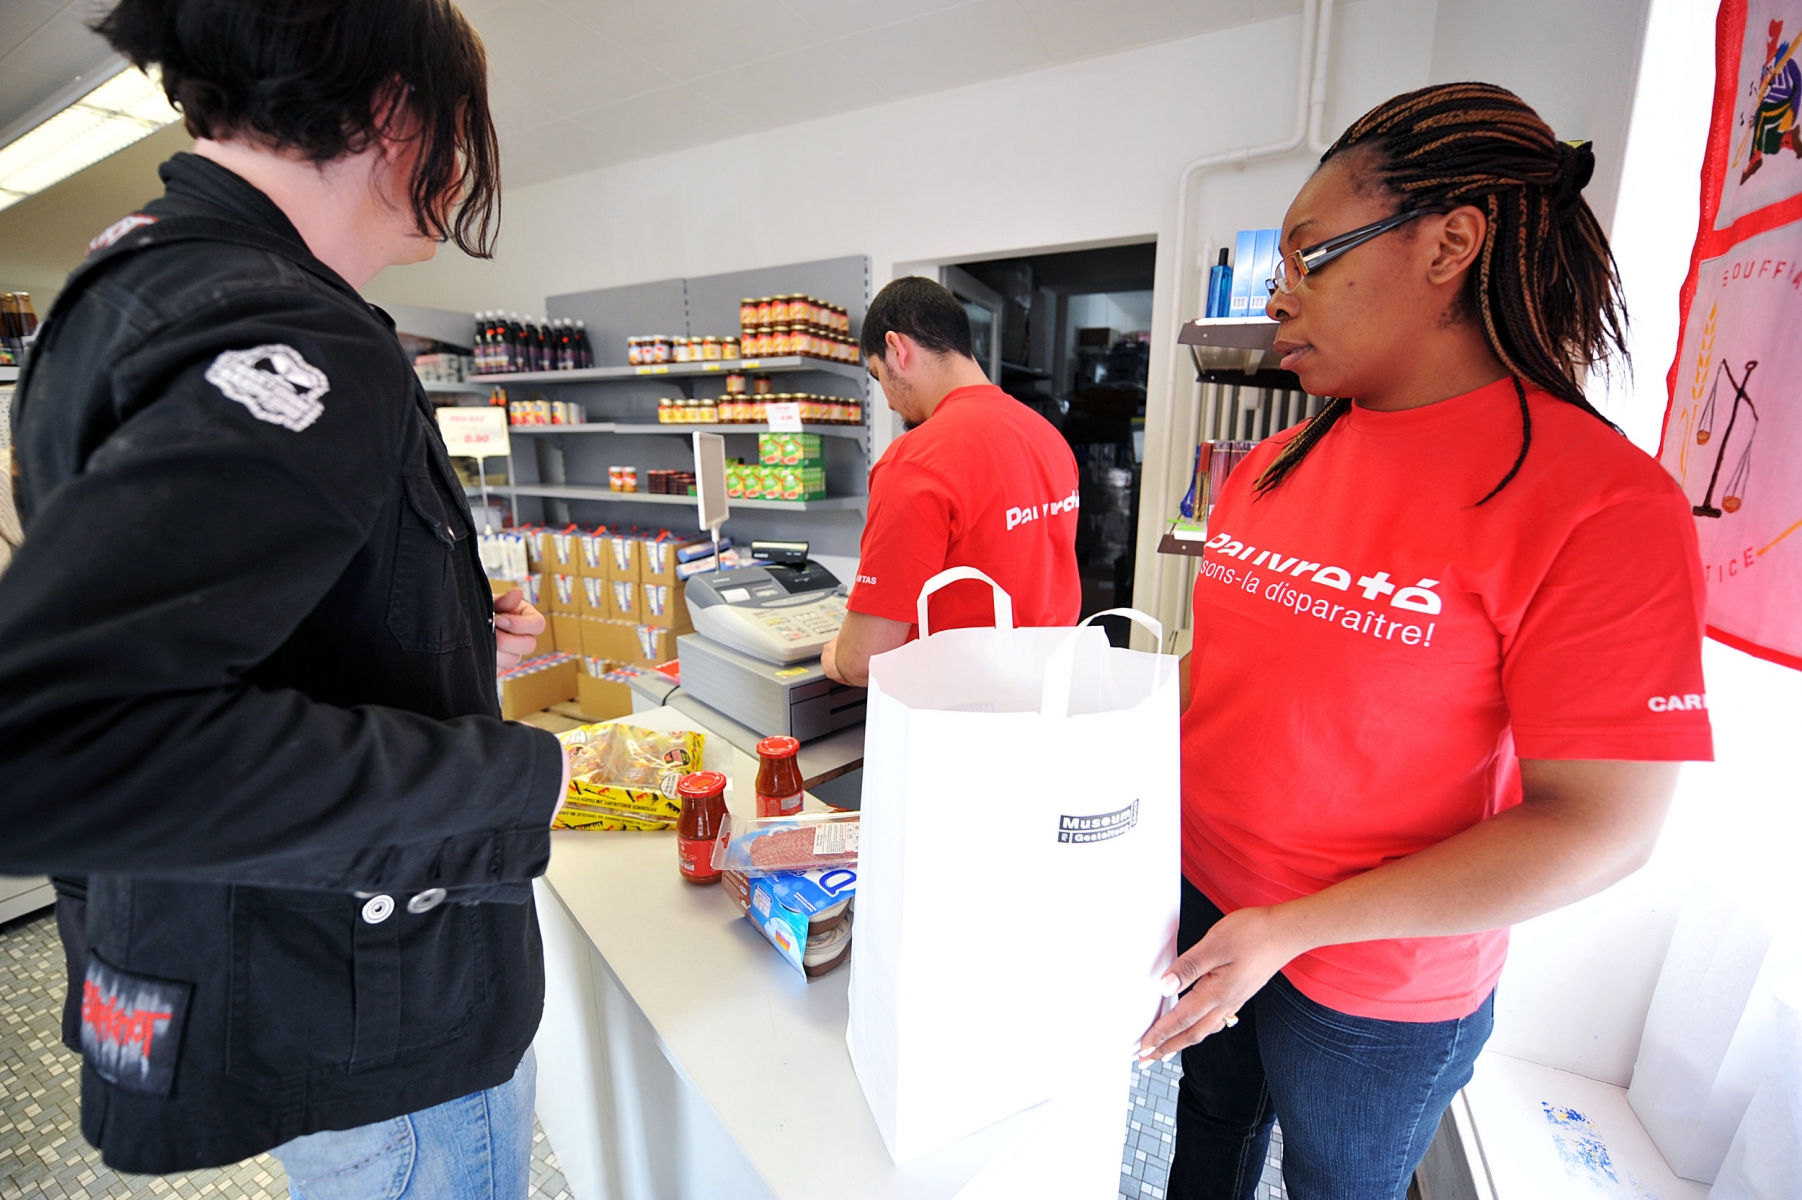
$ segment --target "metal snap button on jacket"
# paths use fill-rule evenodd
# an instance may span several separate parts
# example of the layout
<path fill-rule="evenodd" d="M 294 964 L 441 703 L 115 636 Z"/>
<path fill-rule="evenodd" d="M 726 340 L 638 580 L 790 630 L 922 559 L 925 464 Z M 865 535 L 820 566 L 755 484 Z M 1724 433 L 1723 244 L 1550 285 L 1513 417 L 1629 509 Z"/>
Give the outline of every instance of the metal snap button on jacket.
<path fill-rule="evenodd" d="M 386 894 L 373 896 L 362 908 L 362 918 L 367 924 L 375 925 L 385 921 L 394 911 L 395 901 Z"/>
<path fill-rule="evenodd" d="M 427 912 L 438 906 L 446 898 L 446 891 L 442 888 L 430 888 L 412 897 L 407 904 L 407 909 L 409 913 L 417 915 Z"/>

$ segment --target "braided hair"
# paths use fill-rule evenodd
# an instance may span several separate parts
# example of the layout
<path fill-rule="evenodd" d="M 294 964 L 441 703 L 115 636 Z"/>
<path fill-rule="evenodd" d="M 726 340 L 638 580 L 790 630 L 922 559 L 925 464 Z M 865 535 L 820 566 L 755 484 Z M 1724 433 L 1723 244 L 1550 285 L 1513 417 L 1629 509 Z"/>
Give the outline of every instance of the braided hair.
<path fill-rule="evenodd" d="M 1531 442 L 1532 424 L 1522 379 L 1614 427 L 1585 397 L 1580 372 L 1617 354 L 1625 361 L 1626 308 L 1615 261 L 1601 226 L 1581 194 L 1596 165 L 1590 144 L 1562 143 L 1532 108 L 1508 90 L 1485 83 L 1452 83 L 1426 87 L 1391 98 L 1352 124 L 1321 158 L 1322 165 L 1355 148 L 1362 152 L 1359 166 L 1373 182 L 1397 198 L 1397 212 L 1475 205 L 1485 210 L 1489 227 L 1475 269 L 1468 273 L 1460 310 L 1479 321 L 1487 344 L 1513 378 L 1524 428 L 1519 453 L 1508 473 L 1478 504 L 1493 498 L 1519 473 Z M 1349 399 L 1334 398 L 1289 442 L 1256 483 L 1261 495 L 1291 473 L 1350 407 Z"/>

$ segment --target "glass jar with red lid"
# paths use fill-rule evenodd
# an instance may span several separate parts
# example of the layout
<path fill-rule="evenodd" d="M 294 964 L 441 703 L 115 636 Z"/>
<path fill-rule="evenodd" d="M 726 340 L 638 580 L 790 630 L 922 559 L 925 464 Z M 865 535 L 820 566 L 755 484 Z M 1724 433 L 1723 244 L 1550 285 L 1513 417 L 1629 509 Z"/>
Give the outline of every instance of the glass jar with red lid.
<path fill-rule="evenodd" d="M 724 797 L 727 779 L 724 774 L 714 771 L 701 771 L 680 777 L 677 788 L 681 805 L 677 828 L 678 866 L 683 879 L 698 884 L 711 884 L 719 881 L 722 873 L 712 866 L 713 854 L 728 812 Z"/>
<path fill-rule="evenodd" d="M 799 741 L 791 737 L 775 736 L 761 739 L 755 747 L 761 760 L 756 785 L 758 817 L 793 816 L 802 810 L 802 778 L 798 762 Z"/>

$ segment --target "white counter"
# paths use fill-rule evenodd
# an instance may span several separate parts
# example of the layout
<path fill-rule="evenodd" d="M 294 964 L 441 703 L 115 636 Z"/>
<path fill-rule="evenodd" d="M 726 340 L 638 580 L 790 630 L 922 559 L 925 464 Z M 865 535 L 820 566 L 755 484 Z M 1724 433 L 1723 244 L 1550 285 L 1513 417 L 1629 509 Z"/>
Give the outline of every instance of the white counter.
<path fill-rule="evenodd" d="M 1015 1135 L 1019 1117 L 901 1168 L 892 1164 L 870 1115 L 846 1050 L 848 967 L 808 983 L 739 913 L 720 887 L 690 885 L 678 875 L 673 833 L 555 832 L 550 872 L 536 885 L 546 952 L 547 1000 L 538 1040 L 538 1113 L 577 1200 L 843 1200 L 948 1200 Z M 705 744 L 705 766 L 729 775 L 728 803 L 735 812 L 753 812 L 756 760 L 716 736 Z M 621 719 L 647 728 L 705 730 L 688 714 L 666 707 Z"/>

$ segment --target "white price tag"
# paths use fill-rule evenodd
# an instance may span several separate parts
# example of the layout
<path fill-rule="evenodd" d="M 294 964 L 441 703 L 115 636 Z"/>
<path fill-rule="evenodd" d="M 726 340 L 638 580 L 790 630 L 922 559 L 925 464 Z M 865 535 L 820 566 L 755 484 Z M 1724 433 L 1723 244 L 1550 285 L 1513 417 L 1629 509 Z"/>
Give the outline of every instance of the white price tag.
<path fill-rule="evenodd" d="M 769 430 L 773 432 L 802 432 L 801 410 L 798 402 L 776 402 L 766 405 Z"/>
<path fill-rule="evenodd" d="M 449 455 L 480 458 L 505 457 L 510 454 L 506 409 L 494 406 L 475 407 L 445 407 L 437 409 L 437 419 Z"/>
<path fill-rule="evenodd" d="M 833 856 L 859 853 L 860 823 L 847 823 L 822 824 L 815 827 L 813 853 L 817 856 Z"/>

